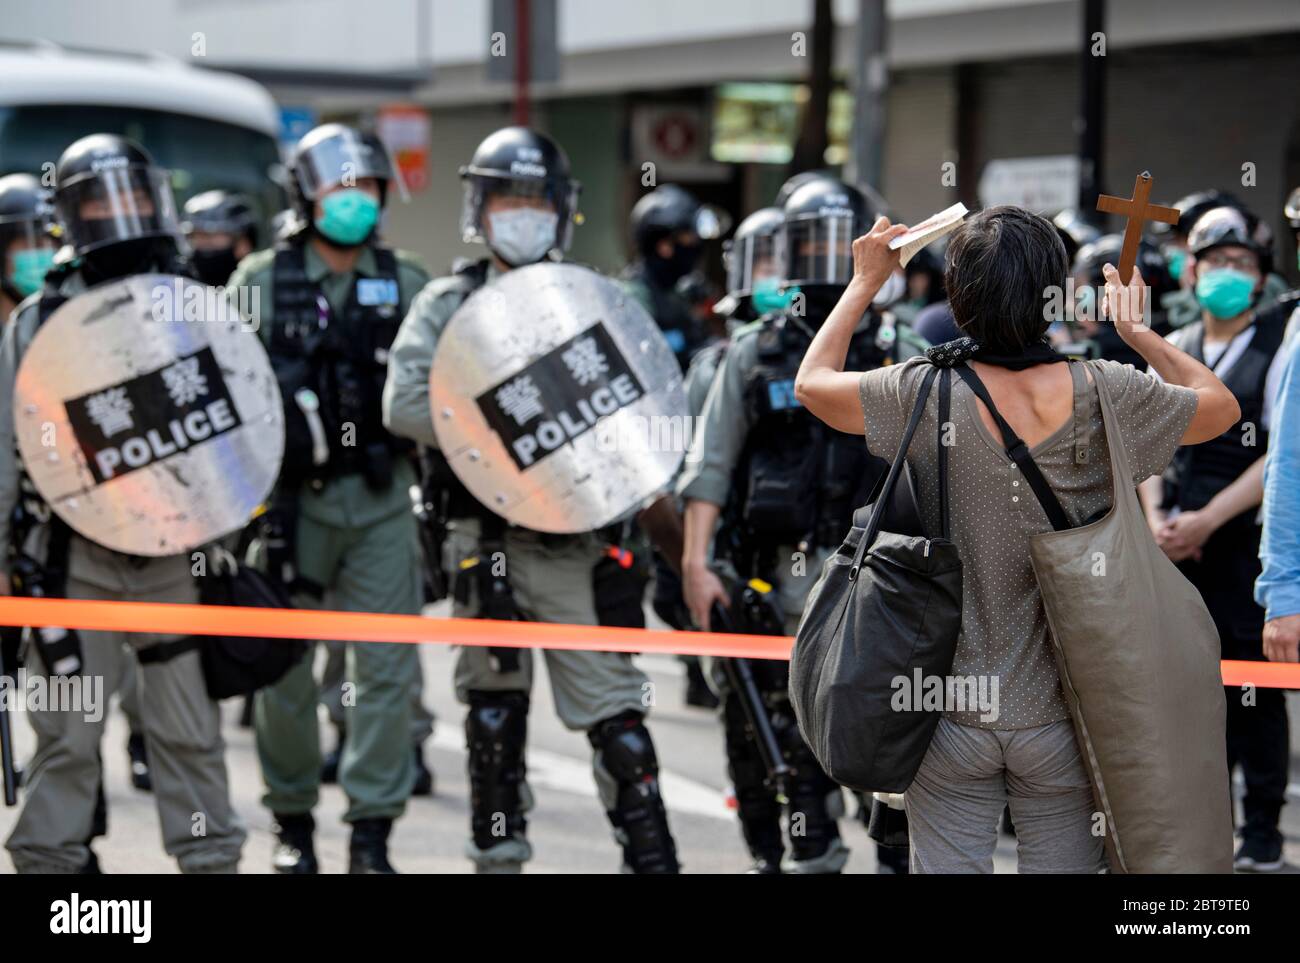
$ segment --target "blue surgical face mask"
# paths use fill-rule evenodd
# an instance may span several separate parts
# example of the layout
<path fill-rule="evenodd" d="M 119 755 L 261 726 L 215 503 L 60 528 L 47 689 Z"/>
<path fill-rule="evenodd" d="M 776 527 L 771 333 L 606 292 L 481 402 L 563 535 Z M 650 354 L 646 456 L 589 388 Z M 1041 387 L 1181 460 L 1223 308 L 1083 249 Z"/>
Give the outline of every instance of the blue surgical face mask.
<path fill-rule="evenodd" d="M 380 210 L 379 201 L 366 191 L 355 188 L 349 188 L 326 195 L 320 202 L 322 213 L 314 222 L 316 228 L 326 239 L 343 246 L 354 246 L 363 243 L 370 235 L 378 221 Z"/>
<path fill-rule="evenodd" d="M 1249 274 L 1227 267 L 1208 270 L 1201 275 L 1196 284 L 1195 291 L 1198 302 L 1216 318 L 1227 319 L 1238 316 L 1251 306 L 1258 279 Z"/>
<path fill-rule="evenodd" d="M 1171 278 L 1175 282 L 1179 280 L 1186 266 L 1187 254 L 1185 250 L 1179 248 L 1175 248 L 1170 250 L 1166 256 L 1166 260 L 1169 274 Z"/>
<path fill-rule="evenodd" d="M 15 252 L 12 257 L 14 268 L 9 280 L 25 298 L 41 288 L 44 278 L 53 263 L 54 251 L 48 248 L 33 248 Z"/>
<path fill-rule="evenodd" d="M 787 287 L 784 291 L 780 290 L 781 281 L 773 277 L 759 279 L 753 283 L 751 298 L 755 311 L 759 314 L 787 310 L 800 290 L 797 286 Z"/>

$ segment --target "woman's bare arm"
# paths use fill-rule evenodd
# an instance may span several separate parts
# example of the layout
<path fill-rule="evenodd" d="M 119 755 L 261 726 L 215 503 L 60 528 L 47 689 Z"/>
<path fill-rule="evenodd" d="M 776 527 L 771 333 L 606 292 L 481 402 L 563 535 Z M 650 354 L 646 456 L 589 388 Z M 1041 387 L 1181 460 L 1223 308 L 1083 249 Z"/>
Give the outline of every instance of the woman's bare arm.
<path fill-rule="evenodd" d="M 1106 282 L 1106 311 L 1114 321 L 1117 331 L 1123 340 L 1143 357 L 1165 382 L 1190 388 L 1197 393 L 1197 410 L 1181 440 L 1181 444 L 1197 444 L 1219 436 L 1239 420 L 1241 414 L 1237 400 L 1211 370 L 1156 333 L 1145 323 L 1143 309 L 1149 292 L 1135 266 L 1128 287 L 1123 286 L 1115 266 L 1107 264 L 1102 267 Z"/>
<path fill-rule="evenodd" d="M 805 354 L 796 378 L 795 397 L 816 417 L 837 430 L 855 434 L 864 434 L 863 414 L 858 392 L 860 373 L 843 371 L 852 335 L 882 284 L 899 265 L 899 253 L 889 250 L 889 242 L 907 231 L 906 225 L 892 225 L 882 215 L 868 233 L 853 242 L 854 276 L 827 319 L 821 326 Z"/>

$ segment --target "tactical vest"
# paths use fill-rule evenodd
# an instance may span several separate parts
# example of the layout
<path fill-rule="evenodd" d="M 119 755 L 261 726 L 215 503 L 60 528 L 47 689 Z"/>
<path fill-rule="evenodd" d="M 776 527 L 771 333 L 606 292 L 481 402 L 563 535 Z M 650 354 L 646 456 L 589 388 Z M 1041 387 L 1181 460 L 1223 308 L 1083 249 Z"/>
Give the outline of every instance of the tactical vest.
<path fill-rule="evenodd" d="M 744 403 L 751 426 L 742 453 L 727 517 L 737 526 L 731 541 L 752 550 L 805 544 L 812 549 L 839 545 L 850 526 L 853 512 L 864 503 L 888 464 L 868 451 L 861 436 L 838 432 L 817 419 L 794 397 L 794 380 L 812 338 L 786 315 L 767 321 L 757 335 L 757 363 L 744 379 Z M 877 324 L 851 338 L 845 370 L 867 371 L 896 361 L 897 342 L 881 347 L 876 343 Z"/>
<path fill-rule="evenodd" d="M 335 315 L 319 285 L 307 278 L 303 245 L 289 241 L 277 245 L 272 275 L 274 323 L 269 348 L 286 407 L 286 440 L 283 475 L 288 479 L 321 481 L 327 478 L 359 473 L 365 475 L 372 488 L 383 490 L 392 481 L 392 457 L 412 450 L 412 443 L 392 435 L 383 427 L 381 401 L 387 370 L 388 353 L 402 322 L 397 260 L 389 249 L 373 248 L 377 270 L 375 278 L 356 277 L 343 310 Z M 312 433 L 298 398 L 304 388 L 314 393 L 329 452 L 325 465 L 314 465 Z"/>
<path fill-rule="evenodd" d="M 1268 450 L 1268 434 L 1261 422 L 1264 406 L 1268 370 L 1281 344 L 1284 325 L 1280 318 L 1260 315 L 1255 318 L 1255 332 L 1243 353 L 1220 378 L 1233 394 L 1242 409 L 1239 421 L 1218 437 L 1198 445 L 1179 447 L 1163 478 L 1166 484 L 1165 506 L 1187 510 L 1200 510 L 1216 495 L 1235 480 Z M 1199 322 L 1177 332 L 1173 342 L 1203 364 L 1204 325 Z M 1245 427 L 1254 426 L 1254 445 L 1244 445 Z"/>

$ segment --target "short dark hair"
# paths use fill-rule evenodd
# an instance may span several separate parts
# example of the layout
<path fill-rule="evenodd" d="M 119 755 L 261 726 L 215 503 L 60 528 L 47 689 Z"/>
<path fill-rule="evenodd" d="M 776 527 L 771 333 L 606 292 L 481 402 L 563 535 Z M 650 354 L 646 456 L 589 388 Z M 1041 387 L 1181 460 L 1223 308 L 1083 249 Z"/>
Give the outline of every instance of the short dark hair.
<path fill-rule="evenodd" d="M 996 206 L 982 211 L 967 219 L 952 235 L 946 254 L 945 285 L 954 320 L 963 334 L 978 339 L 991 354 L 1014 354 L 1044 337 L 1050 322 L 1045 308 L 1051 287 L 1064 288 L 1068 271 L 1068 257 L 1058 231 L 1049 220 L 1014 206 Z"/>

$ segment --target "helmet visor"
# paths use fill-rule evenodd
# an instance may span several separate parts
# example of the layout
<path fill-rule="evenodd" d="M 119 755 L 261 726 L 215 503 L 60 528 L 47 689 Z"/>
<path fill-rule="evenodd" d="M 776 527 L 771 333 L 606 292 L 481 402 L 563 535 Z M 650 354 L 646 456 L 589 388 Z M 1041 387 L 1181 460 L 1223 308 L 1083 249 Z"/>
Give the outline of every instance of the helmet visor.
<path fill-rule="evenodd" d="M 224 234 L 240 236 L 256 225 L 256 219 L 248 209 L 234 210 L 214 210 L 188 214 L 182 223 L 182 227 L 187 236 L 196 232 L 208 234 Z"/>
<path fill-rule="evenodd" d="M 486 241 L 483 224 L 486 205 L 491 198 L 507 199 L 521 206 L 553 210 L 557 216 L 557 238 L 556 249 L 567 252 L 572 238 L 572 230 L 577 210 L 579 184 L 569 179 L 536 179 L 514 178 L 467 173 L 463 181 L 463 198 L 460 221 L 462 238 L 466 243 Z"/>
<path fill-rule="evenodd" d="M 135 165 L 87 173 L 60 187 L 56 194 L 56 205 L 74 251 L 80 255 L 105 245 L 138 238 L 161 237 L 179 238 L 182 234 L 168 173 L 158 168 Z"/>
<path fill-rule="evenodd" d="M 376 138 L 362 136 L 350 129 L 342 129 L 337 133 L 315 143 L 299 152 L 294 161 L 294 168 L 301 189 L 306 198 L 315 201 L 330 188 L 341 185 L 345 187 L 355 186 L 360 179 L 372 178 L 396 185 L 403 202 L 409 198 L 406 187 L 386 147 Z"/>
<path fill-rule="evenodd" d="M 781 263 L 778 259 L 776 234 L 753 234 L 731 242 L 724 254 L 727 272 L 727 293 L 737 298 L 750 296 L 756 281 L 781 275 Z"/>
<path fill-rule="evenodd" d="M 789 222 L 778 236 L 782 262 L 785 266 L 785 279 L 788 285 L 824 285 L 847 286 L 853 275 L 852 244 L 854 237 L 854 221 L 852 215 L 847 213 L 806 218 Z"/>

